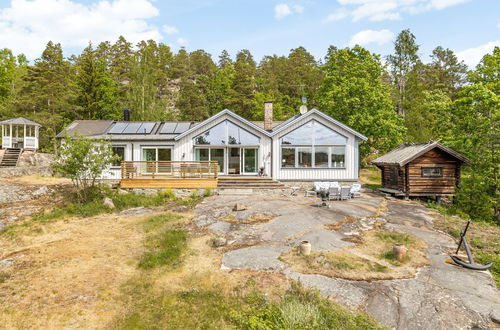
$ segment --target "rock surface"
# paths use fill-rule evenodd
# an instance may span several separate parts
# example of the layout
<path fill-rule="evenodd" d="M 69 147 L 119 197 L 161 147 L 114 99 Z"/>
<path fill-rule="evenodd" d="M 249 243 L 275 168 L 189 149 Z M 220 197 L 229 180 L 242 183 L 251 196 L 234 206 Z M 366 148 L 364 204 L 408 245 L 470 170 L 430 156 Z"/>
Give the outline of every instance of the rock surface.
<path fill-rule="evenodd" d="M 378 319 L 382 325 L 398 329 L 431 329 L 490 328 L 492 321 L 500 319 L 500 295 L 489 273 L 472 271 L 445 263 L 449 251 L 457 244 L 448 235 L 432 230 L 432 218 L 425 207 L 410 202 L 393 199 L 387 200 L 377 194 L 365 194 L 354 200 L 330 202 L 330 209 L 317 207 L 318 200 L 295 196 L 263 199 L 256 194 L 247 196 L 223 195 L 208 198 L 193 211 L 199 215 L 193 221 L 200 227 L 205 227 L 224 237 L 238 248 L 225 252 L 222 258 L 222 269 L 246 269 L 267 272 L 281 272 L 290 279 L 300 281 L 305 287 L 318 289 L 321 294 L 349 307 L 369 313 Z M 399 280 L 353 281 L 311 274 L 303 274 L 292 271 L 289 266 L 280 260 L 280 255 L 287 252 L 304 240 L 311 241 L 313 251 L 334 251 L 354 244 L 344 240 L 348 236 L 371 229 L 376 225 L 411 234 L 425 241 L 429 246 L 426 251 L 432 264 L 421 268 L 415 278 Z M 273 212 L 277 217 L 266 223 L 242 224 L 227 223 L 225 219 L 234 212 L 226 206 L 243 202 L 256 213 Z M 348 217 L 354 217 L 340 226 L 339 232 L 330 230 L 328 226 L 343 221 Z"/>

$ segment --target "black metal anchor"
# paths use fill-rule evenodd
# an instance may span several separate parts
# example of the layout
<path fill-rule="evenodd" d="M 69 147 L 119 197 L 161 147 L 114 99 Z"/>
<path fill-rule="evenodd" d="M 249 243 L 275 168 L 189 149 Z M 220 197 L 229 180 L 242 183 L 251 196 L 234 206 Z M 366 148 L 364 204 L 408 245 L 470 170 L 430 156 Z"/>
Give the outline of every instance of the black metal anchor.
<path fill-rule="evenodd" d="M 450 256 L 453 261 L 457 264 L 461 266 L 469 269 L 478 270 L 486 270 L 493 265 L 492 261 L 484 265 L 476 263 L 475 262 L 465 236 L 466 236 L 467 231 L 470 224 L 470 219 L 466 225 L 465 229 L 461 232 L 460 239 L 457 249 L 455 253 L 456 255 L 459 251 L 463 242 L 463 244 L 469 261 L 470 262 L 466 262 L 456 256 Z"/>

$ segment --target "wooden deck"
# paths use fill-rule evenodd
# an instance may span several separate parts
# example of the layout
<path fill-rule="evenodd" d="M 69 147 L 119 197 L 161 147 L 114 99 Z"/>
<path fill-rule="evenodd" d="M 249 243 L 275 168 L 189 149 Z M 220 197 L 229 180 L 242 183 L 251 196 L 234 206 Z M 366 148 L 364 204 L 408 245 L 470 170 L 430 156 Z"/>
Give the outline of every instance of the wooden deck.
<path fill-rule="evenodd" d="M 202 188 L 217 188 L 218 182 L 218 167 L 217 162 L 207 161 L 123 161 L 121 164 L 121 173 L 120 188 L 185 188 L 189 189 Z"/>
<path fill-rule="evenodd" d="M 184 188 L 188 189 L 205 188 L 217 188 L 218 182 L 218 178 L 212 179 L 198 179 L 194 178 L 176 179 L 159 179 L 157 178 L 153 179 L 149 178 L 147 179 L 136 178 L 132 179 L 122 179 L 120 183 L 120 188 L 149 188 L 153 189 L 164 188 Z"/>

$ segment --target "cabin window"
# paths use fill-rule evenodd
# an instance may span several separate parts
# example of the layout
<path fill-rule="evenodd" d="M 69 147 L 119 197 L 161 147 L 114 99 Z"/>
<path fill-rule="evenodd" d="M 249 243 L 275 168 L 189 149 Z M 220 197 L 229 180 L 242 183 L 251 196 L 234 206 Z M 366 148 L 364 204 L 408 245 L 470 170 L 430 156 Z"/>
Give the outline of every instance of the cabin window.
<path fill-rule="evenodd" d="M 221 146 L 226 145 L 247 145 L 258 146 L 260 143 L 260 138 L 240 127 L 229 121 L 225 120 L 199 135 L 194 138 L 194 145 L 217 145 Z"/>
<path fill-rule="evenodd" d="M 114 155 L 119 156 L 119 159 L 114 161 L 113 160 L 112 166 L 117 167 L 118 167 L 121 165 L 121 161 L 125 160 L 125 147 L 123 146 L 112 146 L 112 151 Z"/>
<path fill-rule="evenodd" d="M 315 120 L 312 120 L 289 133 L 281 138 L 281 164 L 282 168 L 345 168 L 345 146 L 347 143 L 347 138 L 334 131 Z"/>
<path fill-rule="evenodd" d="M 425 177 L 441 177 L 443 176 L 441 167 L 423 167 L 422 170 L 422 176 Z"/>

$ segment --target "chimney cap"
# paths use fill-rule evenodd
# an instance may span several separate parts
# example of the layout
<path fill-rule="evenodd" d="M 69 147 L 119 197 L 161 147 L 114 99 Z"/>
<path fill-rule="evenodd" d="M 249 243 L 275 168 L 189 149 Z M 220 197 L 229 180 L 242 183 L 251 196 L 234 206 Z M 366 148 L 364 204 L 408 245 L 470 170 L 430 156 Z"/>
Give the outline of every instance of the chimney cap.
<path fill-rule="evenodd" d="M 264 103 L 273 103 L 273 101 L 271 100 L 267 100 L 269 101 L 265 101 Z"/>

